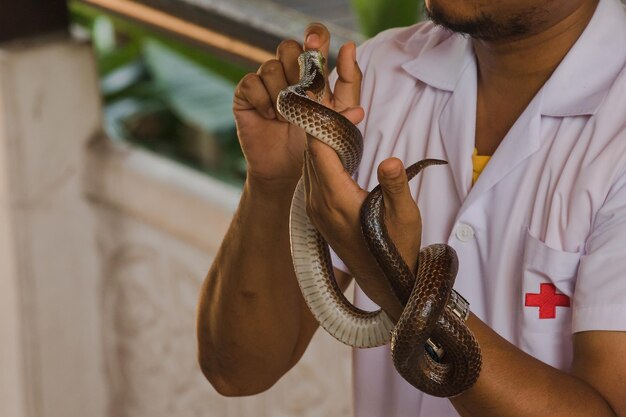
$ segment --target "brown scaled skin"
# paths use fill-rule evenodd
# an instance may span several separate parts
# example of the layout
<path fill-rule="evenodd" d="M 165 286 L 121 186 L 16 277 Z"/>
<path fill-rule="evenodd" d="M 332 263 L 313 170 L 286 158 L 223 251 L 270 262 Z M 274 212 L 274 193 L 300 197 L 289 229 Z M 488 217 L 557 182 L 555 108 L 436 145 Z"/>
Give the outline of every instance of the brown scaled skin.
<path fill-rule="evenodd" d="M 361 209 L 361 219 L 363 234 L 370 250 L 385 274 L 404 309 L 392 333 L 391 350 L 394 364 L 399 373 L 411 384 L 422 391 L 434 396 L 445 397 L 456 396 L 470 388 L 476 381 L 480 373 L 482 360 L 480 349 L 474 336 L 461 320 L 445 307 L 453 287 L 458 268 L 458 261 L 455 251 L 446 244 L 430 245 L 419 252 L 417 277 L 404 260 L 390 237 L 385 221 L 385 210 L 381 185 L 370 192 Z M 435 341 L 445 351 L 445 363 L 437 363 L 425 352 L 424 345 L 429 338 Z M 431 159 L 417 162 L 406 169 L 407 180 L 411 179 L 425 167 L 445 164 L 445 161 Z"/>

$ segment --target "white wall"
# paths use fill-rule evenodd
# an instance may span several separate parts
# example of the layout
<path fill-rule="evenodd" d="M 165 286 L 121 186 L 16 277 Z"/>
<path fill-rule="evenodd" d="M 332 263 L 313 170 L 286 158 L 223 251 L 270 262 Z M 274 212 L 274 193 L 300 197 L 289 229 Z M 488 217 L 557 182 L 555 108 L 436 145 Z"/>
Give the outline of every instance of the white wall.
<path fill-rule="evenodd" d="M 72 42 L 65 37 L 52 37 L 2 46 L 0 50 L 0 200 L 2 287 L 1 304 L 11 312 L 1 321 L 2 349 L 0 369 L 10 368 L 12 376 L 2 377 L 2 385 L 14 393 L 7 401 L 0 401 L 3 416 L 48 416 L 53 417 L 104 416 L 103 408 L 106 389 L 103 370 L 98 262 L 93 239 L 93 215 L 84 198 L 82 190 L 84 144 L 99 128 L 99 107 L 96 92 L 97 81 L 89 47 Z"/>
<path fill-rule="evenodd" d="M 218 395 L 203 378 L 196 363 L 195 309 L 199 288 L 236 207 L 239 191 L 152 154 L 127 145 L 112 142 L 102 135 L 96 73 L 90 47 L 60 36 L 0 47 L 0 335 L 0 417 L 125 417 L 346 416 L 351 415 L 350 350 L 320 331 L 300 364 L 266 394 L 243 399 L 227 399 Z"/>

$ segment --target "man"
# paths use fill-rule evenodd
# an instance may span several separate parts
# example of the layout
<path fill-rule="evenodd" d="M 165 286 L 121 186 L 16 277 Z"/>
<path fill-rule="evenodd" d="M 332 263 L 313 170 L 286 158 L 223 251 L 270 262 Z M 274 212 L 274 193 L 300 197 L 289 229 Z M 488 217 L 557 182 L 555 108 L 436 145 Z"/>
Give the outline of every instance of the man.
<path fill-rule="evenodd" d="M 426 6 L 433 21 L 469 38 L 428 23 L 387 31 L 356 50 L 354 44 L 346 44 L 339 53 L 336 80 L 325 103 L 358 124 L 364 133 L 364 157 L 355 181 L 345 173 L 333 151 L 281 120 L 273 108 L 279 90 L 297 81 L 296 57 L 303 49 L 293 40 L 281 43 L 276 58 L 242 80 L 236 89 L 234 107 L 239 137 L 248 162 L 248 178 L 239 208 L 203 288 L 198 325 L 201 367 L 209 380 L 224 395 L 251 395 L 267 389 L 299 360 L 317 327 L 300 295 L 291 265 L 287 224 L 290 199 L 304 161 L 310 218 L 345 264 L 336 259 L 336 276 L 344 289 L 352 271 L 360 287 L 356 300 L 365 307 L 380 306 L 395 319 L 401 310 L 362 241 L 357 214 L 369 188 L 382 183 L 389 230 L 407 263 L 414 266 L 420 246 L 443 241 L 457 249 L 460 268 L 455 288 L 470 301 L 472 312 L 467 324 L 477 337 L 483 353 L 483 371 L 474 387 L 452 400 L 432 398 L 407 385 L 391 368 L 385 347 L 356 352 L 355 364 L 356 416 L 384 416 L 626 416 L 626 256 L 626 54 L 626 14 L 618 0 L 426 0 Z M 430 167 L 407 187 L 402 165 L 428 157 L 449 160 L 449 167 Z M 311 25 L 306 32 L 304 48 L 328 51 L 329 33 L 320 25 Z M 472 186 L 472 153 L 492 157 L 476 183 Z"/>

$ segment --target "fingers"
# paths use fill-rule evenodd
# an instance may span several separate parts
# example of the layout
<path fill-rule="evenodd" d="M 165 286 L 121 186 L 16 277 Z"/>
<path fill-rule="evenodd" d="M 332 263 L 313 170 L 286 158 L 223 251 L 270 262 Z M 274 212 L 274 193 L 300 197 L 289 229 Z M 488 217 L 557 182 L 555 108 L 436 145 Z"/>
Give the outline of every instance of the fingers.
<path fill-rule="evenodd" d="M 356 46 L 354 42 L 349 42 L 341 47 L 337 59 L 337 71 L 338 77 L 334 92 L 331 96 L 329 89 L 327 96 L 337 110 L 341 111 L 347 108 L 358 106 L 360 102 L 361 83 L 362 79 L 362 73 L 356 61 Z M 328 62 L 328 56 L 330 44 L 330 34 L 327 28 L 323 25 L 319 23 L 313 23 L 305 30 L 305 39 L 304 50 L 317 49 L 321 51 Z M 328 68 L 326 68 L 324 73 L 328 74 Z"/>
<path fill-rule="evenodd" d="M 330 43 L 331 36 L 327 28 L 323 24 L 315 22 L 317 23 L 312 23 L 305 29 L 305 35 L 304 50 L 319 50 L 323 55 L 325 59 L 324 70 L 324 74 L 326 81 L 325 104 L 328 105 L 331 101 L 332 96 L 328 80 L 328 76 L 329 72 L 328 63 Z"/>
<path fill-rule="evenodd" d="M 325 26 L 319 23 L 311 23 L 305 31 L 305 42 L 303 46 L 292 40 L 282 42 L 277 49 L 277 58 L 266 62 L 259 69 L 256 74 L 249 74 L 242 79 L 235 91 L 235 110 L 255 110 L 266 119 L 273 119 L 278 118 L 283 121 L 276 111 L 276 100 L 281 90 L 290 85 L 296 84 L 299 80 L 299 70 L 298 57 L 303 50 L 317 49 L 325 56 L 327 61 L 330 43 L 330 33 Z M 336 83 L 334 95 L 331 95 L 327 85 L 327 103 L 331 103 L 336 110 L 341 112 L 347 110 L 350 120 L 357 124 L 353 119 L 362 119 L 361 110 L 352 110 L 359 106 L 362 75 L 356 61 L 356 45 L 351 42 L 342 47 L 339 52 L 337 64 L 338 79 Z"/>
<path fill-rule="evenodd" d="M 327 28 L 323 24 L 315 22 L 317 23 L 311 23 L 305 30 L 305 37 L 304 50 L 318 50 L 322 53 L 325 58 L 328 58 L 328 54 L 330 45 L 330 34 Z"/>
<path fill-rule="evenodd" d="M 362 77 L 362 73 L 356 60 L 356 46 L 353 41 L 342 46 L 339 52 L 337 60 L 337 73 L 338 77 L 335 86 L 333 99 L 335 108 L 344 109 L 360 105 L 360 98 Z"/>
<path fill-rule="evenodd" d="M 299 76 L 299 67 L 297 59 L 303 48 L 295 41 L 282 41 L 277 50 L 277 59 L 270 60 L 261 65 L 256 74 L 247 74 L 240 82 L 235 91 L 235 110 L 255 110 L 266 119 L 274 119 L 278 117 L 283 120 L 276 111 L 276 100 L 280 91 L 289 85 L 297 83 Z"/>
<path fill-rule="evenodd" d="M 264 63 L 259 69 L 257 73 L 262 81 L 274 110 L 276 110 L 276 101 L 280 91 L 288 86 L 286 77 L 282 63 L 278 60 L 271 60 Z"/>
<path fill-rule="evenodd" d="M 235 111 L 246 110 L 255 110 L 263 117 L 270 120 L 276 118 L 276 113 L 274 109 L 274 105 L 266 88 L 259 75 L 255 74 L 247 74 L 238 84 L 235 91 L 234 108 Z"/>
<path fill-rule="evenodd" d="M 285 40 L 279 45 L 277 51 L 277 58 L 282 64 L 287 81 L 289 85 L 295 85 L 299 80 L 299 70 L 298 57 L 303 51 L 302 46 L 297 42 L 293 40 Z"/>

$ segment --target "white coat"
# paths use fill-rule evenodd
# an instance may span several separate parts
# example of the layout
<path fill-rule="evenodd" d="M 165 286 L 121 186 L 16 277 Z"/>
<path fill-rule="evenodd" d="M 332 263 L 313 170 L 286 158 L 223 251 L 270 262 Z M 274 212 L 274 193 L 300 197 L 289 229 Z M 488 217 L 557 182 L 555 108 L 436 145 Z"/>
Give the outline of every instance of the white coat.
<path fill-rule="evenodd" d="M 445 242 L 457 251 L 460 266 L 455 288 L 470 301 L 472 311 L 502 336 L 532 356 L 567 372 L 572 362 L 572 333 L 590 330 L 626 330 L 626 71 L 626 12 L 618 0 L 602 0 L 584 33 L 505 137 L 475 185 L 471 186 L 476 113 L 477 68 L 470 40 L 424 22 L 410 28 L 387 31 L 360 47 L 357 58 L 363 71 L 362 102 L 367 114 L 361 125 L 365 140 L 364 157 L 355 179 L 366 190 L 377 185 L 376 168 L 382 160 L 395 155 L 407 165 L 427 157 L 447 160 L 450 165 L 429 167 L 413 180 L 410 187 L 422 213 L 423 223 L 422 245 Z M 355 411 L 357 417 L 435 417 L 458 416 L 448 400 L 427 396 L 406 383 L 393 369 L 387 347 L 354 351 Z M 358 289 L 357 304 L 369 310 L 378 308 Z M 335 258 L 335 266 L 345 270 L 345 266 Z"/>

